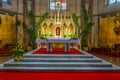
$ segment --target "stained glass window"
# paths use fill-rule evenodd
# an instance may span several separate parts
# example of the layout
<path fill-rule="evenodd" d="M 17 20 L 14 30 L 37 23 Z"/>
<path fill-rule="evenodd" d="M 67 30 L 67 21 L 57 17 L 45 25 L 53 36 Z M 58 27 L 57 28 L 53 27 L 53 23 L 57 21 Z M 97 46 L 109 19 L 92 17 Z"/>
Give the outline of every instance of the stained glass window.
<path fill-rule="evenodd" d="M 2 3 L 5 4 L 10 4 L 10 1 L 8 0 L 2 0 Z"/>
<path fill-rule="evenodd" d="M 108 0 L 108 6 L 114 6 L 120 4 L 120 0 Z"/>
<path fill-rule="evenodd" d="M 67 0 L 50 0 L 50 10 L 57 10 L 58 8 L 58 4 L 61 10 L 66 10 L 67 8 Z"/>
<path fill-rule="evenodd" d="M 111 4 L 116 3 L 116 0 L 108 0 L 109 2 L 107 3 Z"/>
<path fill-rule="evenodd" d="M 120 0 L 117 0 L 117 2 L 120 2 Z"/>

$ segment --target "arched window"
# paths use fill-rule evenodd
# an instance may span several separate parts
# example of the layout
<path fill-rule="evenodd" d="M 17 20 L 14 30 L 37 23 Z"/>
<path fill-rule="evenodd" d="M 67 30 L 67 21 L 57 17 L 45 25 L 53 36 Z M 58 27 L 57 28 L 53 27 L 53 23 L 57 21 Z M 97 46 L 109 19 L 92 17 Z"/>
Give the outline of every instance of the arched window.
<path fill-rule="evenodd" d="M 120 4 L 120 0 L 108 0 L 108 6 L 114 6 Z"/>
<path fill-rule="evenodd" d="M 49 8 L 50 6 L 50 10 L 57 10 L 57 4 L 60 3 L 61 10 L 66 10 L 67 8 L 67 0 L 49 0 L 49 6 L 50 4 Z"/>
<path fill-rule="evenodd" d="M 120 0 L 117 0 L 117 2 L 120 2 Z"/>
<path fill-rule="evenodd" d="M 109 2 L 107 3 L 112 4 L 116 3 L 116 0 L 108 0 Z"/>
<path fill-rule="evenodd" d="M 2 4 L 11 4 L 10 1 L 11 0 L 2 0 Z"/>

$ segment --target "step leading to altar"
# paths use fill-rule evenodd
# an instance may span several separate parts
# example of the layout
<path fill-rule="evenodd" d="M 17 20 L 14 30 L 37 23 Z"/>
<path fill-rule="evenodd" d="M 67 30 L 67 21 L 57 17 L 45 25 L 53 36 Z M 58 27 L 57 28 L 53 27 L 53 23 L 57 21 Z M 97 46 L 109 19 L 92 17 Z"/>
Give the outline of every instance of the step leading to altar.
<path fill-rule="evenodd" d="M 13 59 L 1 65 L 0 70 L 1 71 L 39 71 L 37 72 L 42 71 L 75 71 L 80 72 L 80 71 L 84 72 L 83 71 L 87 72 L 92 71 L 120 71 L 120 68 L 118 66 L 114 65 L 111 63 L 107 62 L 104 60 L 90 54 L 85 52 L 82 52 L 85 54 L 80 55 L 82 54 L 31 54 L 33 53 L 26 54 L 25 53 L 24 58 L 20 63 L 14 62 L 14 60 Z"/>

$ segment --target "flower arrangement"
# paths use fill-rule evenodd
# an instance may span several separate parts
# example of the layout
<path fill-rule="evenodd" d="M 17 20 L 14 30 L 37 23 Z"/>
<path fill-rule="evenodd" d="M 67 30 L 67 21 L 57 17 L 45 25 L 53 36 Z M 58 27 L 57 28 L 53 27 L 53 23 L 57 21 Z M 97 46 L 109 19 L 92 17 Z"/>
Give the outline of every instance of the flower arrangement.
<path fill-rule="evenodd" d="M 14 53 L 13 57 L 14 55 L 14 61 L 19 63 L 23 58 L 24 56 L 23 57 L 24 49 L 21 43 L 21 42 L 22 41 L 18 42 L 17 46 L 12 50 Z"/>

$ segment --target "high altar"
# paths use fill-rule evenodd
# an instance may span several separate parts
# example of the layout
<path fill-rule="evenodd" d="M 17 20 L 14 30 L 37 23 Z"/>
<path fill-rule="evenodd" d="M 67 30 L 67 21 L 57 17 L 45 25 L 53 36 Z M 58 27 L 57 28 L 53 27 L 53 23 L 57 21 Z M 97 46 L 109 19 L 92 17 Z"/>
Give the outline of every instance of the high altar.
<path fill-rule="evenodd" d="M 72 15 L 69 13 L 60 13 L 60 3 L 58 3 L 58 6 L 57 13 L 50 13 L 49 17 L 40 25 L 40 30 L 38 32 L 38 39 L 37 37 L 36 41 L 38 48 L 41 47 L 47 47 L 48 51 L 52 51 L 52 47 L 62 48 L 64 47 L 66 52 L 68 52 L 70 48 L 70 47 L 71 44 L 75 44 L 79 45 L 80 43 L 79 39 L 78 39 L 75 40 L 70 38 L 77 38 L 76 34 L 75 36 L 76 29 L 76 25 L 74 23 L 72 19 Z M 59 46 L 58 44 L 59 42 Z"/>

